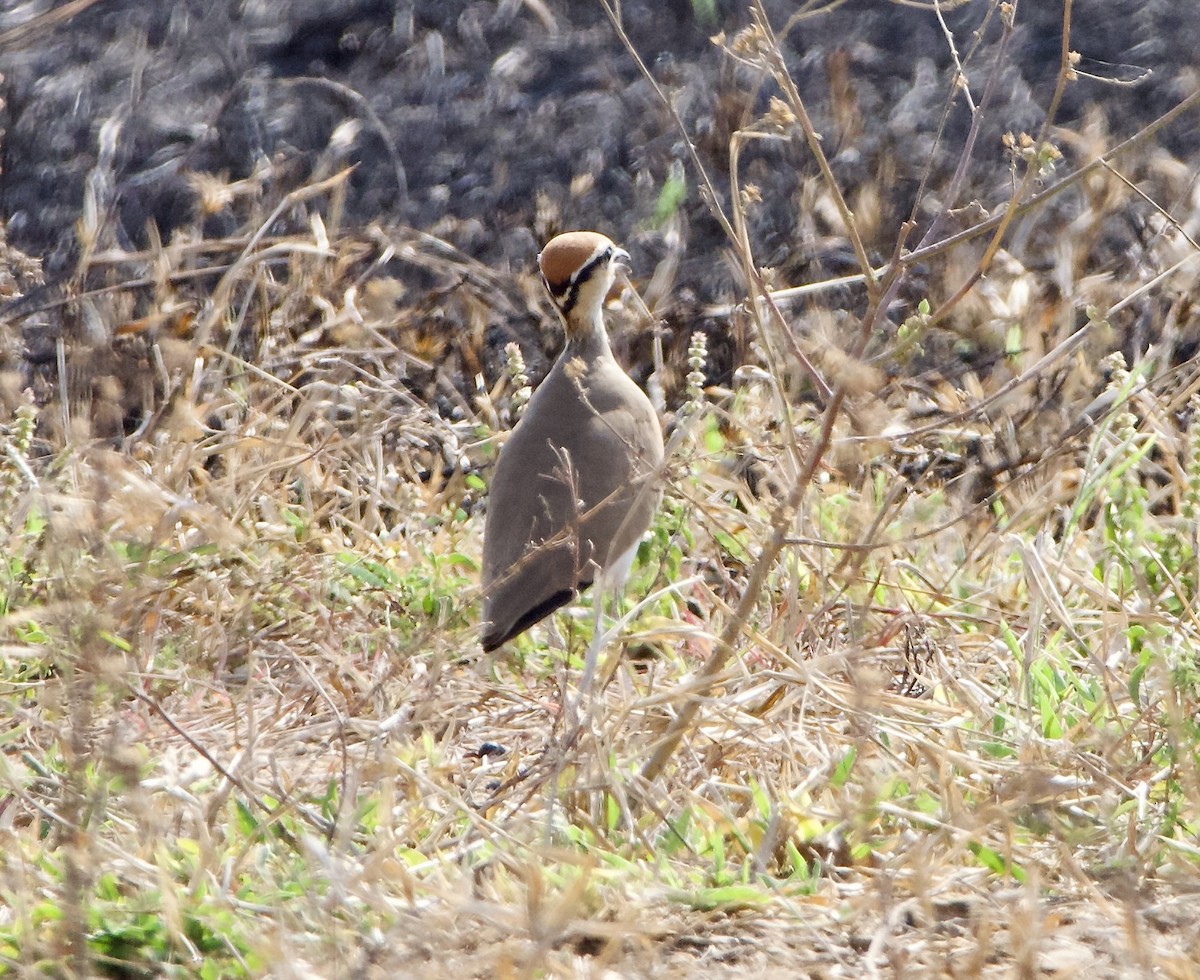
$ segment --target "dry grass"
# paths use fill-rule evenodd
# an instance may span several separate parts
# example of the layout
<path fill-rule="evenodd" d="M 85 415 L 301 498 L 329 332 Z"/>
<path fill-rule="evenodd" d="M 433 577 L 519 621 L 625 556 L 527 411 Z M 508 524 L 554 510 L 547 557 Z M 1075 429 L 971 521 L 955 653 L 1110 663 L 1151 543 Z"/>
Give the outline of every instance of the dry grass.
<path fill-rule="evenodd" d="M 66 351 L 30 394 L 8 384 L 0 450 L 3 767 L 0 771 L 0 960 L 16 973 L 63 975 L 500 976 L 642 975 L 1196 976 L 1200 931 L 1194 900 L 1200 854 L 1200 621 L 1197 610 L 1200 449 L 1193 424 L 1200 374 L 1171 350 L 1197 329 L 1194 174 L 1145 154 L 1120 174 L 1093 167 L 1075 227 L 1040 272 L 969 240 L 926 257 L 936 294 L 890 336 L 874 318 L 907 270 L 901 262 L 879 279 L 861 316 L 812 302 L 802 317 L 768 296 L 747 251 L 749 303 L 725 313 L 758 351 L 730 389 L 710 388 L 679 414 L 663 510 L 644 545 L 621 633 L 591 729 L 572 740 L 561 729 L 561 706 L 587 644 L 587 616 L 560 615 L 491 660 L 477 654 L 474 583 L 490 442 L 510 412 L 507 387 L 461 384 L 483 370 L 488 303 L 538 304 L 532 280 L 508 284 L 427 235 L 340 232 L 337 176 L 255 213 L 241 238 L 120 255 L 82 226 L 88 284 L 108 276 L 108 289 L 68 298 L 80 321 L 105 324 L 104 343 Z M 1128 177 L 1150 198 L 1155 233 L 1119 273 L 1101 265 L 1105 218 L 1135 204 Z M 1134 316 L 1163 316 L 1139 363 L 1100 362 Z M 455 287 L 415 297 L 385 271 L 393 261 Z M 957 376 L 925 367 L 964 345 L 984 354 Z M 852 220 L 827 183 L 816 185 L 817 213 Z M 770 38 L 733 41 L 772 74 Z M 103 428 L 137 405 L 145 423 L 119 439 Z M 801 125 L 795 105 L 774 107 L 772 125 Z M 728 223 L 735 242 L 753 201 L 743 199 Z M 1021 236 L 1053 238 L 1033 209 Z M 1104 412 L 1082 413 L 1093 392 L 1105 388 Z M 637 317 L 615 311 L 622 337 Z M 305 218 L 278 234 L 280 215 Z"/>

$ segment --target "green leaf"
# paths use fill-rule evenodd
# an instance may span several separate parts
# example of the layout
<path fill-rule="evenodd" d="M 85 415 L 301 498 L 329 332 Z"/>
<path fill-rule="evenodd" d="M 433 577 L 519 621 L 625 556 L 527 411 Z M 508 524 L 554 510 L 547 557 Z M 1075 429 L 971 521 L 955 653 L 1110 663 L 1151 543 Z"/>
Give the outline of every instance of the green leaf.
<path fill-rule="evenodd" d="M 687 186 L 682 167 L 672 167 L 671 173 L 664 183 L 657 200 L 653 220 L 655 227 L 665 224 L 675 214 L 686 199 L 687 191 Z"/>
<path fill-rule="evenodd" d="M 856 758 L 856 748 L 851 746 L 844 754 L 838 763 L 831 777 L 831 784 L 837 788 L 841 788 L 846 782 L 853 768 Z"/>
<path fill-rule="evenodd" d="M 694 17 L 701 28 L 705 30 L 712 30 L 719 24 L 716 0 L 691 0 Z"/>
<path fill-rule="evenodd" d="M 667 892 L 670 900 L 697 910 L 713 911 L 718 910 L 728 911 L 740 909 L 761 908 L 770 902 L 771 896 L 753 885 L 736 884 L 695 890 Z"/>
<path fill-rule="evenodd" d="M 1012 864 L 1004 859 L 999 853 L 984 844 L 973 842 L 968 845 L 971 852 L 982 865 L 998 875 L 1009 875 L 1019 882 L 1024 882 L 1027 877 L 1023 870 L 1017 865 Z"/>
<path fill-rule="evenodd" d="M 1005 344 L 1005 352 L 1006 356 L 1013 357 L 1019 355 L 1024 348 L 1023 333 L 1020 323 L 1012 323 L 1006 331 Z"/>
<path fill-rule="evenodd" d="M 258 830 L 259 822 L 245 803 L 240 800 L 234 800 L 235 812 L 235 821 L 240 833 L 247 837 L 253 836 Z"/>
<path fill-rule="evenodd" d="M 100 630 L 98 634 L 100 638 L 110 645 L 126 653 L 131 652 L 132 648 L 131 644 L 122 638 L 106 630 Z"/>

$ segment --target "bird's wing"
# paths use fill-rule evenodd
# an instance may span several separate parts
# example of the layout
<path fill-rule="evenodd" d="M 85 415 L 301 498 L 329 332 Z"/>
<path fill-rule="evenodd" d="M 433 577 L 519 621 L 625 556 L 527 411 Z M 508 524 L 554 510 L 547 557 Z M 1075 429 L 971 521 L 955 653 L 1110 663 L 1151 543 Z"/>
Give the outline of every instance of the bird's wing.
<path fill-rule="evenodd" d="M 545 405 L 531 405 L 503 449 L 493 477 L 486 518 L 482 578 L 484 591 L 485 649 L 493 648 L 571 599 L 575 592 L 591 583 L 597 569 L 620 557 L 645 531 L 657 502 L 657 493 L 643 489 L 663 457 L 661 430 L 651 406 L 639 388 L 613 363 L 614 374 L 573 379 L 556 368 L 535 394 Z"/>

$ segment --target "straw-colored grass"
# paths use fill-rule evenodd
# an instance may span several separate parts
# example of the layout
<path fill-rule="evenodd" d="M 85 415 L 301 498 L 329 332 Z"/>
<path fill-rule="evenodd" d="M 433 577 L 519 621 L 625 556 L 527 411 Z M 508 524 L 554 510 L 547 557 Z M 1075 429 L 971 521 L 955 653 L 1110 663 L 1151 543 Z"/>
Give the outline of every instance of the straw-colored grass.
<path fill-rule="evenodd" d="M 937 292 L 895 332 L 812 299 L 802 313 L 749 274 L 746 303 L 719 311 L 756 351 L 729 388 L 703 387 L 704 345 L 693 344 L 688 393 L 677 370 L 664 506 L 643 545 L 589 725 L 574 737 L 562 719 L 590 632 L 585 600 L 486 659 L 478 652 L 476 576 L 488 466 L 511 412 L 511 383 L 458 383 L 502 362 L 485 345 L 489 303 L 549 316 L 529 272 L 510 282 L 427 234 L 340 231 L 334 219 L 344 174 L 308 188 L 249 222 L 243 238 L 121 254 L 82 233 L 89 273 L 107 275 L 110 289 L 69 300 L 107 325 L 105 356 L 64 353 L 33 393 L 6 383 L 0 442 L 0 719 L 0 962 L 19 975 L 382 976 L 1194 976 L 1200 952 L 1200 793 L 1197 370 L 1170 362 L 1170 338 L 1196 328 L 1196 212 L 1180 189 L 1196 176 L 1133 162 L 1124 176 L 1098 168 L 1073 241 L 1043 273 L 970 241 L 924 256 Z M 1141 181 L 1162 231 L 1122 273 L 1092 267 L 1103 214 L 1131 204 L 1127 176 Z M 1140 298 L 1172 318 L 1142 361 L 1106 360 Z M 415 297 L 394 276 L 398 264 L 448 285 Z M 965 346 L 982 355 L 955 376 L 927 365 Z M 619 345 L 640 327 L 631 296 L 612 316 Z M 769 36 L 731 41 L 774 74 Z M 743 197 L 728 224 L 751 271 Z M 799 125 L 801 105 L 778 105 L 771 126 Z M 102 426 L 133 413 L 141 426 L 116 438 Z M 879 305 L 893 299 L 891 271 L 868 289 Z M 818 184 L 821 214 L 844 213 L 828 185 Z M 309 227 L 278 234 L 275 218 L 308 214 Z"/>

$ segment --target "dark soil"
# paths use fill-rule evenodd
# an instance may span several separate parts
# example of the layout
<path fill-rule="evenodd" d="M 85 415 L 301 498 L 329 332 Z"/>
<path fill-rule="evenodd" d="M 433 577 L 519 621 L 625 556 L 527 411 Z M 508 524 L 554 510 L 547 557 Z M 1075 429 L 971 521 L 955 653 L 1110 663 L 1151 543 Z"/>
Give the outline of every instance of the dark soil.
<path fill-rule="evenodd" d="M 216 0 L 101 0 L 63 23 L 20 28 L 48 4 L 27 4 L 0 19 L 0 69 L 4 75 L 1 213 L 10 245 L 43 260 L 46 281 L 61 285 L 77 271 L 85 184 L 101 222 L 96 248 L 136 249 L 185 228 L 215 239 L 244 229 L 252 208 L 350 164 L 355 167 L 338 217 L 342 230 L 374 223 L 429 232 L 508 279 L 529 271 L 539 245 L 558 230 L 583 227 L 602 229 L 631 249 L 635 269 L 647 275 L 667 250 L 668 231 L 687 245 L 667 303 L 660 306 L 676 351 L 696 326 L 713 335 L 713 379 L 726 380 L 746 351 L 700 314 L 706 304 L 739 299 L 746 291 L 723 234 L 699 195 L 683 136 L 597 2 L 557 0 Z M 935 145 L 954 71 L 946 36 L 935 12 L 876 0 L 854 0 L 798 23 L 785 37 L 786 56 L 841 185 L 866 215 L 864 230 L 873 261 L 885 261 L 927 175 L 927 192 L 915 209 L 918 240 L 961 153 L 972 115 L 962 95 L 949 108 L 941 141 Z M 1056 121 L 1066 130 L 1093 137 L 1059 141 L 1070 167 L 1139 130 L 1196 87 L 1200 24 L 1187 5 L 1164 0 L 1077 0 L 1070 46 L 1082 55 L 1079 79 L 1068 87 Z M 763 112 L 776 92 L 766 75 L 739 63 L 709 38 L 723 31 L 730 38 L 750 22 L 743 0 L 627 0 L 621 5 L 628 36 L 679 114 L 727 209 L 730 136 Z M 796 135 L 746 146 L 740 175 L 763 199 L 750 213 L 750 236 L 758 261 L 787 286 L 855 272 L 857 264 L 837 222 L 810 209 L 817 169 L 803 139 Z M 960 200 L 995 209 L 1011 192 L 1015 173 L 1001 134 L 1036 133 L 1052 94 L 1059 59 L 1062 5 L 1023 0 Z M 943 13 L 978 101 L 999 57 L 1000 17 L 985 0 L 974 0 Z M 1093 272 L 1118 274 L 1136 259 L 1148 204 L 1136 200 L 1112 215 Z M 1063 223 L 1087 203 L 1074 189 L 1056 200 L 1012 247 L 1027 268 L 1047 264 Z M 29 303 L 1 314 L 21 329 L 32 359 L 47 358 L 63 328 L 50 313 L 29 321 Z M 1192 112 L 1155 137 L 1162 153 L 1194 165 L 1200 149 L 1200 116 Z M 262 183 L 257 197 L 206 208 L 196 174 Z M 663 211 L 663 186 L 682 166 L 689 192 L 678 212 Z M 495 341 L 535 338 L 523 313 L 498 320 Z M 917 274 L 893 314 L 898 321 L 936 285 Z M 391 267 L 419 293 L 439 284 L 426 271 Z M 773 26 L 780 30 L 797 3 L 765 0 Z M 824 296 L 818 303 L 856 308 L 862 296 L 849 292 Z M 287 211 L 276 227 L 303 226 L 303 216 Z"/>

